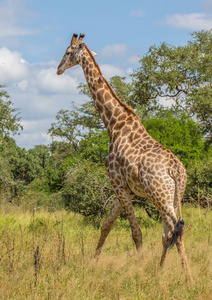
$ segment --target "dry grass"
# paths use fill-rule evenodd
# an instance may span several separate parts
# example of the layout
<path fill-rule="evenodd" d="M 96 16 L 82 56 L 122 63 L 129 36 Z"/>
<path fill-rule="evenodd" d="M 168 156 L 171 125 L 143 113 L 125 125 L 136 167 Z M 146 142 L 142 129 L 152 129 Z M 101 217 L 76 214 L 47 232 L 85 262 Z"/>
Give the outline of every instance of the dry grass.
<path fill-rule="evenodd" d="M 131 300 L 144 299 L 184 299 L 212 299 L 212 238 L 211 234 L 212 222 L 212 211 L 208 212 L 207 216 L 204 215 L 205 211 L 197 208 L 184 208 L 184 218 L 186 222 L 185 241 L 188 258 L 194 281 L 192 285 L 186 284 L 185 277 L 180 264 L 176 249 L 170 250 L 163 270 L 158 269 L 161 251 L 161 243 L 162 225 L 150 221 L 142 211 L 137 211 L 143 234 L 144 245 L 141 253 L 137 253 L 134 248 L 128 223 L 119 221 L 109 236 L 103 249 L 102 254 L 97 263 L 93 258 L 94 251 L 99 237 L 99 230 L 94 229 L 91 225 L 86 224 L 80 216 L 62 211 L 50 213 L 44 211 L 22 212 L 17 208 L 5 206 L 1 208 L 0 221 L 0 299 L 75 299 L 79 300 L 94 299 L 127 299 Z"/>

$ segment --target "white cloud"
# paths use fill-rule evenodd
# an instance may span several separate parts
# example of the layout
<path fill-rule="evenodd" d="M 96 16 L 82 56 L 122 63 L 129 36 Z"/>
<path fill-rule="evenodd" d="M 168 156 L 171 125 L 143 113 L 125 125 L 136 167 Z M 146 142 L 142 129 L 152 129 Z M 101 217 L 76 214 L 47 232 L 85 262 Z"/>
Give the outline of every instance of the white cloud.
<path fill-rule="evenodd" d="M 114 45 L 109 45 L 103 48 L 101 52 L 101 56 L 104 58 L 108 58 L 120 56 L 123 57 L 126 53 L 128 49 L 128 46 L 124 44 L 112 44 Z"/>
<path fill-rule="evenodd" d="M 110 64 L 105 64 L 100 66 L 104 77 L 107 79 L 108 79 L 116 75 L 120 76 L 124 76 L 126 75 L 124 71 L 125 70 L 121 70 L 123 69 L 117 67 Z"/>
<path fill-rule="evenodd" d="M 79 83 L 76 78 L 73 78 L 68 75 L 64 74 L 62 76 L 58 76 L 56 73 L 56 69 L 52 67 L 51 68 L 45 69 L 41 69 L 37 76 L 37 80 L 36 85 L 40 87 L 38 88 L 43 91 L 48 93 L 67 94 L 74 92 L 76 89 Z"/>
<path fill-rule="evenodd" d="M 27 80 L 23 80 L 19 82 L 15 85 L 18 87 L 22 90 L 25 91 L 28 86 L 28 81 Z"/>
<path fill-rule="evenodd" d="M 50 135 L 47 134 L 47 130 L 49 129 L 51 123 L 54 122 L 54 119 L 44 118 L 45 119 L 33 120 L 24 120 L 21 122 L 24 129 L 21 133 L 20 135 L 16 136 L 16 140 L 19 146 L 28 149 L 34 147 L 35 145 L 42 144 L 47 144 L 51 143 L 51 139 Z"/>
<path fill-rule="evenodd" d="M 0 49 L 0 81 L 2 84 L 6 83 L 10 83 L 16 81 L 18 81 L 26 77 L 27 77 L 28 72 L 27 63 L 21 59 L 20 53 L 16 51 L 11 51 L 9 50 L 5 47 L 4 47 Z"/>
<path fill-rule="evenodd" d="M 38 33 L 38 30 L 34 29 L 29 29 L 26 27 L 17 25 L 20 19 L 23 20 L 27 20 L 33 16 L 34 14 L 30 10 L 26 8 L 26 0 L 4 0 L 6 1 L 1 1 L 0 6 L 0 38 L 11 37 L 29 35 L 33 34 Z"/>
<path fill-rule="evenodd" d="M 139 55 L 134 55 L 130 57 L 129 56 L 128 62 L 131 64 L 138 64 L 140 59 Z"/>
<path fill-rule="evenodd" d="M 212 27 L 212 14 L 198 13 L 192 13 L 190 14 L 177 14 L 169 16 L 166 17 L 165 25 L 166 24 L 171 25 L 171 26 L 179 28 L 187 28 L 193 30 L 202 30 L 200 29 L 210 30 Z"/>
<path fill-rule="evenodd" d="M 40 144 L 44 144 L 46 145 L 50 144 L 52 140 L 51 136 L 44 132 L 44 128 L 41 128 L 41 131 L 37 131 L 37 133 L 34 129 L 32 132 L 28 133 L 25 132 L 25 131 L 15 138 L 19 146 L 28 149 L 32 148 L 35 146 Z M 47 129 L 49 128 L 48 126 Z"/>

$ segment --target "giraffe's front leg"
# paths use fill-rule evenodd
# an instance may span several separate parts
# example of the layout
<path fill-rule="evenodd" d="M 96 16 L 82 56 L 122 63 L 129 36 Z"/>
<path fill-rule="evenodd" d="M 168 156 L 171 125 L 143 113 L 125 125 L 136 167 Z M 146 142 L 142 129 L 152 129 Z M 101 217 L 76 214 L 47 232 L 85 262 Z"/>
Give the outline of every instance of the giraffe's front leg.
<path fill-rule="evenodd" d="M 101 228 L 101 236 L 100 236 L 98 244 L 96 249 L 95 256 L 96 258 L 100 255 L 102 247 L 115 221 L 120 214 L 123 209 L 123 208 L 120 202 L 118 200 L 112 209 L 108 217 L 104 222 Z"/>
<path fill-rule="evenodd" d="M 136 218 L 132 204 L 133 203 L 128 203 L 126 207 L 125 205 L 125 209 L 127 216 L 128 220 L 130 224 L 132 233 L 132 237 L 133 239 L 137 250 L 140 250 L 142 246 L 142 233 L 140 229 L 139 225 Z"/>
<path fill-rule="evenodd" d="M 142 245 L 142 234 L 137 220 L 135 214 L 132 203 L 132 198 L 134 197 L 130 194 L 130 190 L 123 188 L 119 188 L 115 190 L 117 196 L 122 205 L 125 210 L 127 217 L 128 221 L 129 221 L 132 233 L 132 237 L 133 239 L 137 250 L 141 250 L 140 249 Z"/>

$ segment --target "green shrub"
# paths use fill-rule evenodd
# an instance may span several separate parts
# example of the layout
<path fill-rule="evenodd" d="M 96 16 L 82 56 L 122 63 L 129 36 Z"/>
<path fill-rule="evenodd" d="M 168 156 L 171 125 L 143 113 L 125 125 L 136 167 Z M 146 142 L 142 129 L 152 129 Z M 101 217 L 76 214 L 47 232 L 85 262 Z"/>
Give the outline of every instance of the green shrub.
<path fill-rule="evenodd" d="M 209 154 L 207 158 L 206 156 L 203 160 L 199 161 L 192 161 L 189 165 L 187 170 L 188 174 L 188 181 L 186 193 L 186 197 L 192 201 L 197 203 L 204 207 L 209 205 L 212 199 L 212 156 L 210 155 Z"/>
<path fill-rule="evenodd" d="M 67 208 L 84 216 L 93 218 L 94 217 L 102 217 L 106 210 L 107 205 L 111 198 L 113 198 L 110 184 L 108 176 L 104 167 L 86 160 L 82 160 L 74 163 L 70 168 L 66 176 L 64 184 L 64 188 L 62 190 L 62 195 L 64 203 Z"/>

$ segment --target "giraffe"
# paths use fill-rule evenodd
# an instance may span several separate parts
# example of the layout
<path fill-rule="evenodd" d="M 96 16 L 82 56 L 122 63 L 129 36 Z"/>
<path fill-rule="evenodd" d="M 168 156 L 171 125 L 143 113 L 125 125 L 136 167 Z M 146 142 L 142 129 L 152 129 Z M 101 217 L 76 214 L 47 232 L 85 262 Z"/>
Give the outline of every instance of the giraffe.
<path fill-rule="evenodd" d="M 101 251 L 103 245 L 115 221 L 124 209 L 131 227 L 132 235 L 137 251 L 141 249 L 142 243 L 142 234 L 133 209 L 132 200 L 135 195 L 143 197 L 152 202 L 158 208 L 164 224 L 164 231 L 162 237 L 162 243 L 163 247 L 160 265 L 162 268 L 168 248 L 176 244 L 182 265 L 185 270 L 187 280 L 191 279 L 191 275 L 186 256 L 184 245 L 183 232 L 184 222 L 182 218 L 181 207 L 181 200 L 184 194 L 187 180 L 186 170 L 180 160 L 169 150 L 164 147 L 150 136 L 133 109 L 122 101 L 116 94 L 108 82 L 103 76 L 99 66 L 94 57 L 96 54 L 88 49 L 86 44 L 82 42 L 85 34 L 80 34 L 79 39 L 77 34 L 73 34 L 72 40 L 65 53 L 57 69 L 57 74 L 60 75 L 67 69 L 77 65 L 81 66 L 88 84 L 96 109 L 99 113 L 108 133 L 110 138 L 109 153 L 105 164 L 111 183 L 112 188 L 117 198 L 117 200 L 108 217 L 103 223 L 100 236 L 96 250 L 95 256 L 98 257 Z M 179 212 L 179 220 L 177 217 L 177 212 Z"/>

